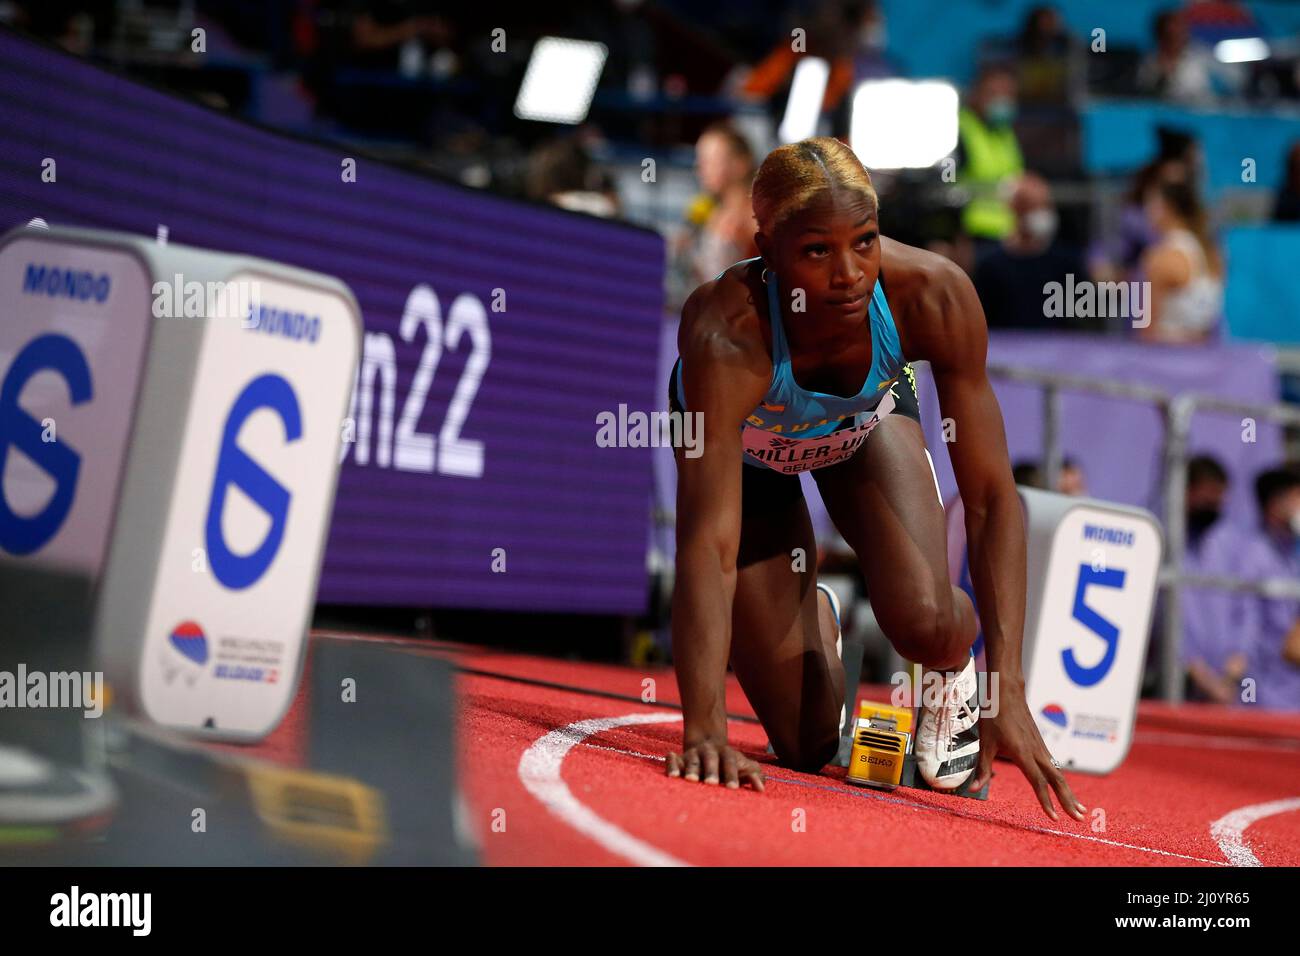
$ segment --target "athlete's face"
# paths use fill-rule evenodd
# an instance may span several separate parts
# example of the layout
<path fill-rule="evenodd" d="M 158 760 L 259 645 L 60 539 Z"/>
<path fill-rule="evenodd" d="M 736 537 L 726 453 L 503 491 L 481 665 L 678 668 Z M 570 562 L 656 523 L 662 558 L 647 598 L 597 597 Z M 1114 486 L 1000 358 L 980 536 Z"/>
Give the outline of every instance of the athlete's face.
<path fill-rule="evenodd" d="M 865 317 L 880 268 L 880 240 L 875 204 L 867 197 L 851 194 L 838 197 L 827 195 L 815 201 L 780 224 L 771 238 L 760 233 L 756 238 L 766 264 L 777 273 L 783 295 L 789 297 L 803 289 L 807 312 L 812 318 L 830 321 L 859 320 Z"/>

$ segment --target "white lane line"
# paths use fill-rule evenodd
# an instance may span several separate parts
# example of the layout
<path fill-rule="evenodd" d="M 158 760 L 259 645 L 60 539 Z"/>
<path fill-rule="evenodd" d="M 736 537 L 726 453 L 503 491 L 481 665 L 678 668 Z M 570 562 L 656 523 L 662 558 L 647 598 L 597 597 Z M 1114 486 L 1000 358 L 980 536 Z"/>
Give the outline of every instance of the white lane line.
<path fill-rule="evenodd" d="M 809 787 L 847 794 L 859 798 L 866 798 L 902 806 L 912 809 L 934 811 L 966 819 L 998 825 L 1009 825 L 998 819 L 910 800 L 865 789 L 840 787 L 833 784 L 805 781 L 773 775 L 765 770 L 764 779 L 792 785 Z M 1223 861 L 1178 853 L 1161 849 L 1033 825 L 1020 825 L 1016 828 L 1049 835 L 1100 843 L 1123 848 L 1217 866 L 1230 865 Z M 584 743 L 585 747 L 612 752 L 627 756 L 663 762 L 664 757 L 646 754 L 610 746 Z"/>
<path fill-rule="evenodd" d="M 655 755 L 642 753 L 605 745 L 594 744 L 589 742 L 584 742 L 583 746 L 590 749 L 602 750 L 628 756 L 631 756 L 663 763 L 666 758 L 662 755 Z"/>
<path fill-rule="evenodd" d="M 685 866 L 689 865 L 636 838 L 599 816 L 575 797 L 563 780 L 561 772 L 564 759 L 572 749 L 592 736 L 618 727 L 679 721 L 683 718 L 680 713 L 638 713 L 625 716 L 582 720 L 547 733 L 528 748 L 520 759 L 518 774 L 526 789 L 553 814 L 610 852 L 643 866 Z"/>
<path fill-rule="evenodd" d="M 1209 832 L 1231 864 L 1238 866 L 1262 866 L 1245 838 L 1245 830 L 1258 820 L 1278 814 L 1300 809 L 1300 798 L 1288 798 L 1274 801 L 1246 806 L 1232 811 L 1211 824 Z"/>
<path fill-rule="evenodd" d="M 1066 837 L 1149 853 L 1217 866 L 1227 865 L 1221 861 L 1168 851 L 1146 846 L 1127 843 L 1098 837 L 1055 830 L 1050 828 L 1035 826 L 1025 827 L 1032 831 Z"/>

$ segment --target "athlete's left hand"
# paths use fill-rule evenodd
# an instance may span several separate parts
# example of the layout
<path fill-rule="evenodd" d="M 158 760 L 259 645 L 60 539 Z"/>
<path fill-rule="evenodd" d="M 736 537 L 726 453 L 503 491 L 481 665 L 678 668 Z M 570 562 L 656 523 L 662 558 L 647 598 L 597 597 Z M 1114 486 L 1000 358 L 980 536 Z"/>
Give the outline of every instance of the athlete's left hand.
<path fill-rule="evenodd" d="M 1075 797 L 1044 743 L 1030 712 L 1022 688 L 1004 683 L 999 692 L 999 708 L 996 716 L 980 719 L 980 756 L 969 789 L 977 792 L 991 779 L 993 759 L 1000 753 L 1018 765 L 1033 788 L 1046 814 L 1054 821 L 1059 819 L 1051 797 L 1051 790 L 1055 790 L 1063 809 L 1077 820 L 1082 821 L 1087 809 Z"/>

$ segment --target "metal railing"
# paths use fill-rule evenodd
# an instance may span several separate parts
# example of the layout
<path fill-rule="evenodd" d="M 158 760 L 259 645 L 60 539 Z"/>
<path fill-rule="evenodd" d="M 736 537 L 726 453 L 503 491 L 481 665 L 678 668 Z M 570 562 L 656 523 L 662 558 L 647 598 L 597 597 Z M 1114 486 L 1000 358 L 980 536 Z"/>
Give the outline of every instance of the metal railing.
<path fill-rule="evenodd" d="M 1300 427 L 1300 407 L 1279 403 L 1256 404 L 1193 393 L 1172 394 L 1160 389 L 1119 381 L 991 363 L 987 369 L 991 378 L 1037 386 L 1042 390 L 1044 420 L 1043 461 L 1044 485 L 1055 488 L 1063 456 L 1061 437 L 1061 392 L 1082 392 L 1157 406 L 1161 413 L 1165 434 L 1162 461 L 1163 512 L 1166 546 L 1158 584 L 1163 593 L 1160 668 L 1161 697 L 1174 703 L 1183 701 L 1182 633 L 1182 593 L 1188 587 L 1213 588 L 1274 598 L 1300 599 L 1300 581 L 1288 578 L 1249 579 L 1186 574 L 1184 568 L 1187 541 L 1185 507 L 1188 442 L 1193 418 L 1199 412 L 1239 415 Z"/>

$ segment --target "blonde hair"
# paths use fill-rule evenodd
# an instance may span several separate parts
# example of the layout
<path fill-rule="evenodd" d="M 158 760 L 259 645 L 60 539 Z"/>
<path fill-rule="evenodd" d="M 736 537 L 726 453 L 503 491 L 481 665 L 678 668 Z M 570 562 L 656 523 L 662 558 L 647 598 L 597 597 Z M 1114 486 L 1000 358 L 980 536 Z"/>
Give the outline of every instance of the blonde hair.
<path fill-rule="evenodd" d="M 869 199 L 874 208 L 879 201 L 868 172 L 848 146 L 833 137 L 817 137 L 781 146 L 767 155 L 756 174 L 752 188 L 753 211 L 761 231 L 770 236 L 783 221 L 809 204 L 816 196 L 828 192 L 834 195 L 857 194 Z"/>

